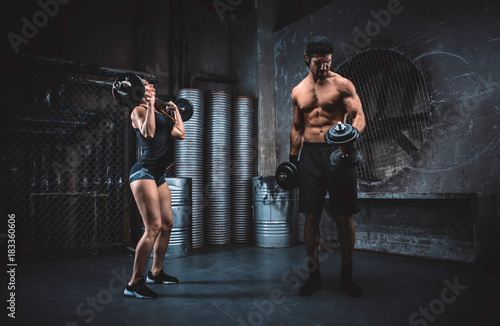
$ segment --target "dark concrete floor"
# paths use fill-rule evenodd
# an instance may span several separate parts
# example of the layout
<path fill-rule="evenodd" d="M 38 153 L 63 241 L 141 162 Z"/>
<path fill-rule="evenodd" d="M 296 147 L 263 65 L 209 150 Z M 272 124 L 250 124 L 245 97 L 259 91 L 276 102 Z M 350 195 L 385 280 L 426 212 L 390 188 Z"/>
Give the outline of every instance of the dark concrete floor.
<path fill-rule="evenodd" d="M 355 253 L 355 279 L 363 288 L 366 295 L 362 298 L 348 297 L 339 287 L 340 250 L 322 251 L 322 270 L 323 289 L 309 297 L 299 297 L 296 284 L 303 272 L 301 266 L 306 252 L 302 244 L 291 248 L 266 249 L 245 245 L 235 245 L 197 249 L 192 256 L 166 260 L 166 272 L 180 278 L 181 283 L 177 285 L 152 285 L 161 297 L 154 300 L 143 300 L 124 297 L 122 282 L 127 282 L 132 269 L 133 260 L 128 253 L 63 259 L 17 265 L 16 324 L 29 325 L 270 325 L 500 325 L 500 280 L 498 275 L 482 276 L 476 273 L 473 265 L 432 261 L 359 251 Z"/>

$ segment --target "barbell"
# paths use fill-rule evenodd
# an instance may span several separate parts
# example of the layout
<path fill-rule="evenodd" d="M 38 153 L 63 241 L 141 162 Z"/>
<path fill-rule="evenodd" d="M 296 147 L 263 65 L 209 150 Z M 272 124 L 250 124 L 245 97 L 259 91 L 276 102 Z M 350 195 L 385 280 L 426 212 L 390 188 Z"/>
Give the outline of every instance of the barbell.
<path fill-rule="evenodd" d="M 120 105 L 124 105 L 132 108 L 140 104 L 143 100 L 145 96 L 145 86 L 142 80 L 138 75 L 131 73 L 124 73 L 115 80 L 112 87 L 112 93 L 114 98 Z M 186 122 L 192 117 L 194 110 L 192 103 L 188 99 L 182 98 L 177 98 L 174 102 L 176 105 L 183 121 Z M 161 105 L 165 106 L 169 103 L 156 97 L 155 102 Z M 157 108 L 165 114 L 172 116 L 171 112 L 162 107 Z"/>

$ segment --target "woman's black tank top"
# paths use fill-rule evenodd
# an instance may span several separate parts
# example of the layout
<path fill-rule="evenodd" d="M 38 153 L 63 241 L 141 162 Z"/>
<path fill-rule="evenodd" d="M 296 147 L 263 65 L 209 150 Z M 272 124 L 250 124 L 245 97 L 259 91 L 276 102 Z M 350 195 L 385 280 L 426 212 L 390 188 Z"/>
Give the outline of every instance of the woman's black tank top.
<path fill-rule="evenodd" d="M 156 112 L 155 113 L 155 121 L 156 127 L 154 137 L 150 139 L 145 138 L 141 133 L 139 129 L 134 128 L 139 140 L 139 142 L 142 148 L 142 155 L 139 161 L 142 166 L 146 168 L 151 169 L 154 171 L 163 173 L 168 166 L 169 158 L 168 150 L 171 136 L 171 132 L 173 128 L 173 121 L 170 119 Z"/>

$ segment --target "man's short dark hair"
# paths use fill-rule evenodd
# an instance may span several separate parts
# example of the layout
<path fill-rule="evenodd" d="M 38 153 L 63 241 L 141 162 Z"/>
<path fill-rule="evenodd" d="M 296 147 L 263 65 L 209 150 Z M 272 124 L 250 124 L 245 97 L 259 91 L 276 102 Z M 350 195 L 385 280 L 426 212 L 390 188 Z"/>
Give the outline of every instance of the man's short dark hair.
<path fill-rule="evenodd" d="M 305 51 L 305 55 L 309 57 L 310 58 L 314 55 L 320 55 L 333 54 L 334 52 L 333 44 L 327 37 L 323 36 L 315 36 L 307 42 Z M 306 64 L 309 68 L 309 62 L 305 61 Z"/>

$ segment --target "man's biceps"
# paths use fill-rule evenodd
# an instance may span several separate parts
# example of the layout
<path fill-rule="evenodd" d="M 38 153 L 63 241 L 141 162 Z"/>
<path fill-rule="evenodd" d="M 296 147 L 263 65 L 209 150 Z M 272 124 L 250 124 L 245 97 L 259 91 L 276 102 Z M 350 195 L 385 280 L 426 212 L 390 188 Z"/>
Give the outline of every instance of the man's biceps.
<path fill-rule="evenodd" d="M 343 98 L 344 105 L 345 104 L 349 104 L 350 106 L 353 100 L 353 97 L 351 96 L 347 96 Z"/>

